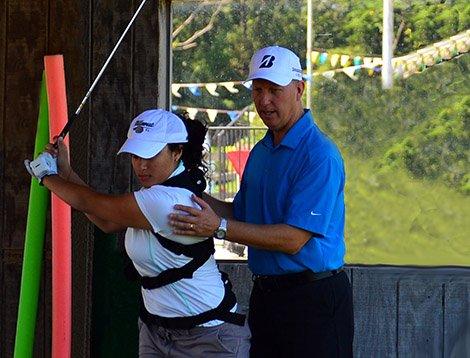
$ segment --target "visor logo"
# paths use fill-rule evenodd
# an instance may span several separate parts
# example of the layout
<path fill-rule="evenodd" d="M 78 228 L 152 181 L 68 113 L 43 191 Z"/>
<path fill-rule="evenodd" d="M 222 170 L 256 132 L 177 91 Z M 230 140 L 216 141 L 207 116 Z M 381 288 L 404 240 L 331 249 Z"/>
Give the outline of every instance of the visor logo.
<path fill-rule="evenodd" d="M 273 63 L 275 59 L 275 56 L 271 55 L 265 55 L 262 60 L 260 65 L 259 68 L 269 68 L 273 66 Z"/>
<path fill-rule="evenodd" d="M 147 122 L 140 120 L 139 120 L 134 124 L 134 128 L 133 129 L 135 133 L 141 133 L 145 130 L 146 131 L 148 131 L 148 128 L 150 128 L 156 126 L 154 125 L 156 124 Z M 147 128 L 143 128 L 146 127 L 148 127 Z"/>

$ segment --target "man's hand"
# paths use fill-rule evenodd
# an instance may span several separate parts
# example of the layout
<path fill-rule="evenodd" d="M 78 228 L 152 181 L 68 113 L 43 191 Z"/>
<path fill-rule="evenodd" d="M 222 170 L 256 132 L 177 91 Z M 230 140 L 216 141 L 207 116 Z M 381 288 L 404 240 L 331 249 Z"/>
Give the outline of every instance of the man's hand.
<path fill-rule="evenodd" d="M 202 208 L 198 209 L 182 205 L 175 205 L 174 209 L 184 213 L 173 213 L 169 215 L 169 224 L 173 229 L 173 233 L 180 235 L 208 237 L 213 237 L 215 230 L 220 226 L 220 218 L 205 201 L 193 194 L 191 199 Z"/>
<path fill-rule="evenodd" d="M 58 175 L 57 168 L 57 159 L 53 157 L 50 153 L 46 152 L 42 152 L 34 161 L 25 160 L 24 163 L 27 170 L 32 176 L 38 179 L 40 184 L 44 177 L 51 175 Z"/>

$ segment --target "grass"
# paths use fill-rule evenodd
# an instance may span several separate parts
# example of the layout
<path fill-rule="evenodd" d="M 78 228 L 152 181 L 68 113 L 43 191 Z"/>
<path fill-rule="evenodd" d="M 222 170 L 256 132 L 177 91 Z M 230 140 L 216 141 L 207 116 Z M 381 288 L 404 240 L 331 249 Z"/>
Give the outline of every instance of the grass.
<path fill-rule="evenodd" d="M 470 198 L 456 192 L 442 184 L 413 179 L 402 169 L 386 172 L 380 172 L 374 167 L 373 162 L 360 160 L 356 158 L 346 158 L 347 181 L 346 194 L 347 215 L 345 232 L 347 247 L 346 261 L 350 263 L 371 264 L 420 265 L 455 265 L 470 266 L 470 219 Z"/>

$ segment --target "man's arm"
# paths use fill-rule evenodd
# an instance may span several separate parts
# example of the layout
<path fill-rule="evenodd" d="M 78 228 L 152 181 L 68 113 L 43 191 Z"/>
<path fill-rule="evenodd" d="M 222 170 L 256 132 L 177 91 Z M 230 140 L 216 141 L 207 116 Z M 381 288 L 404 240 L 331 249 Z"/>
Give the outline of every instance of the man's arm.
<path fill-rule="evenodd" d="M 286 224 L 262 225 L 250 224 L 234 220 L 233 218 L 228 218 L 227 233 L 226 240 L 259 248 L 269 250 L 278 251 L 290 254 L 296 254 L 313 235 L 309 232 Z M 185 212 L 185 214 L 180 214 L 174 213 L 170 215 L 170 224 L 174 229 L 175 234 L 183 235 L 204 236 L 202 237 L 212 236 L 214 232 L 220 225 L 220 218 L 207 202 L 193 195 L 193 200 L 202 208 L 201 210 L 186 206 L 176 205 L 175 209 Z"/>

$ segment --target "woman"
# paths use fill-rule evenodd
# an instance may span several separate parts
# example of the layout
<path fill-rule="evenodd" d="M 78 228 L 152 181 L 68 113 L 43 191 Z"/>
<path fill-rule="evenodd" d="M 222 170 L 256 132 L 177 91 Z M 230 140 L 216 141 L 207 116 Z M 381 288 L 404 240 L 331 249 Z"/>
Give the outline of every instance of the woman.
<path fill-rule="evenodd" d="M 115 232 L 126 229 L 125 244 L 126 250 L 141 278 L 142 290 L 142 300 L 139 321 L 139 357 L 185 356 L 190 357 L 248 357 L 250 333 L 243 316 L 236 313 L 236 300 L 228 280 L 218 271 L 213 254 L 214 248 L 213 239 L 176 235 L 168 225 L 168 216 L 177 202 L 192 206 L 191 193 L 201 196 L 205 186 L 202 158 L 203 146 L 206 130 L 202 123 L 179 117 L 160 108 L 143 112 L 132 121 L 126 141 L 118 153 L 131 153 L 133 170 L 143 187 L 136 192 L 118 196 L 98 193 L 87 187 L 70 166 L 66 147 L 60 137 L 57 150 L 51 143 L 47 145 L 45 152 L 32 162 L 25 161 L 28 171 L 53 192 L 76 209 L 85 213 L 90 220 L 105 232 Z"/>

